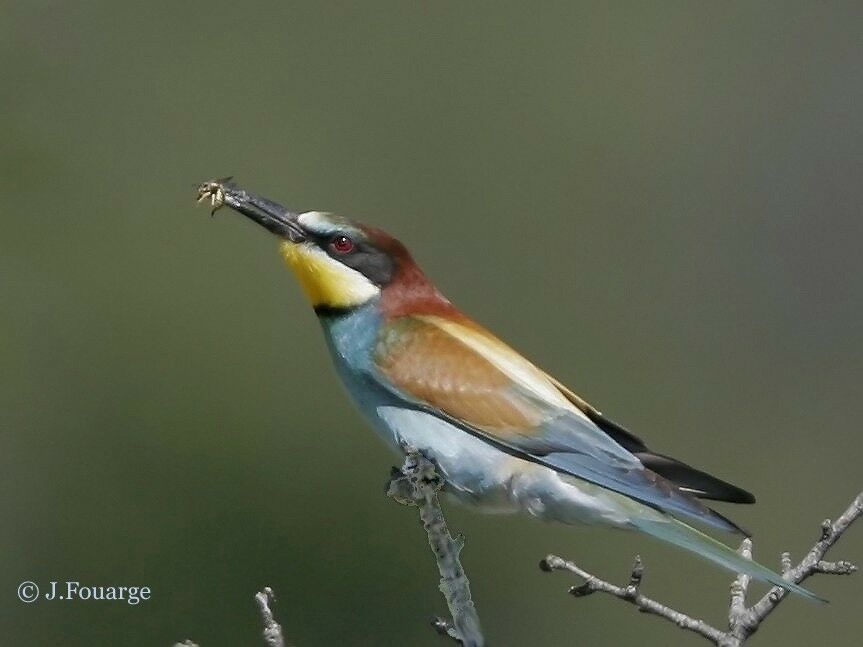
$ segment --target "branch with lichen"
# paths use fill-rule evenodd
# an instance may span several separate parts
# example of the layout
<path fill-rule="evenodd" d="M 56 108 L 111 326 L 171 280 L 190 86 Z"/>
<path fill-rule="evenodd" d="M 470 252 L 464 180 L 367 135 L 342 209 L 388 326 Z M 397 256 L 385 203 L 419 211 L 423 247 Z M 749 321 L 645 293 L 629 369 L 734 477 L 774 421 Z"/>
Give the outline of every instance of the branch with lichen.
<path fill-rule="evenodd" d="M 731 596 L 728 614 L 728 629 L 721 630 L 703 621 L 671 608 L 643 595 L 639 590 L 645 568 L 637 556 L 627 586 L 618 586 L 595 576 L 572 562 L 555 555 L 549 555 L 540 562 L 540 568 L 545 571 L 567 571 L 575 574 L 585 581 L 581 584 L 570 588 L 569 592 L 576 597 L 583 597 L 598 592 L 605 593 L 634 605 L 639 611 L 663 618 L 683 629 L 699 635 L 720 647 L 740 647 L 757 631 L 763 622 L 787 596 L 787 590 L 781 587 L 774 587 L 750 607 L 746 607 L 746 595 L 750 580 L 747 575 L 739 575 L 731 585 Z M 830 562 L 824 559 L 827 552 L 853 523 L 863 515 L 863 492 L 861 492 L 835 521 L 828 519 L 823 522 L 820 538 L 797 565 L 793 565 L 789 553 L 782 553 L 781 560 L 783 578 L 797 585 L 815 574 L 849 575 L 856 571 L 858 567 L 847 561 Z M 749 560 L 752 556 L 752 540 L 745 539 L 738 552 Z"/>
<path fill-rule="evenodd" d="M 275 603 L 275 596 L 271 587 L 267 586 L 261 591 L 255 594 L 255 600 L 258 606 L 264 628 L 263 629 L 263 636 L 267 647 L 286 647 L 281 625 L 276 621 L 273 613 L 270 607 L 270 603 Z"/>
<path fill-rule="evenodd" d="M 428 536 L 429 544 L 435 557 L 441 578 L 439 587 L 445 598 L 449 609 L 451 620 L 438 617 L 431 623 L 434 629 L 467 647 L 481 647 L 484 643 L 478 616 L 471 596 L 469 581 L 460 562 L 459 556 L 464 543 L 463 537 L 453 538 L 450 534 L 436 494 L 444 482 L 437 474 L 433 463 L 414 448 L 405 447 L 406 460 L 400 469 L 394 467 L 386 489 L 387 495 L 402 504 L 415 506 L 419 508 L 421 522 Z"/>
<path fill-rule="evenodd" d="M 275 603 L 275 596 L 271 587 L 267 586 L 261 591 L 255 594 L 255 601 L 258 606 L 263 625 L 263 630 L 262 634 L 267 647 L 285 647 L 286 643 L 283 634 L 281 625 L 276 621 L 269 604 Z M 192 640 L 187 639 L 182 642 L 175 643 L 172 647 L 201 647 Z"/>
<path fill-rule="evenodd" d="M 387 495 L 403 505 L 417 506 L 441 577 L 439 587 L 447 602 L 451 619 L 436 617 L 431 624 L 435 630 L 466 647 L 482 647 L 485 642 L 470 591 L 469 581 L 460 562 L 460 553 L 464 543 L 463 537 L 452 538 L 436 495 L 444 483 L 432 463 L 414 448 L 405 447 L 405 462 L 401 468 L 394 467 L 386 489 Z M 635 606 L 639 611 L 668 620 L 684 630 L 697 634 L 719 647 L 742 647 L 789 593 L 783 587 L 774 587 L 750 607 L 745 604 L 750 578 L 741 574 L 732 582 L 727 629 L 723 630 L 645 596 L 640 590 L 645 568 L 640 558 L 636 557 L 628 583 L 620 586 L 599 578 L 574 563 L 556 555 L 549 555 L 539 563 L 543 571 L 568 571 L 584 581 L 568 590 L 575 597 L 584 597 L 598 592 L 607 594 Z M 863 516 L 863 491 L 834 522 L 827 518 L 822 524 L 820 538 L 796 566 L 787 552 L 781 554 L 781 573 L 787 581 L 799 584 L 815 574 L 848 575 L 859 570 L 849 561 L 826 561 L 826 554 L 856 520 Z M 264 627 L 263 636 L 267 647 L 286 647 L 282 629 L 269 606 L 275 599 L 272 589 L 266 587 L 255 595 Z M 737 551 L 745 558 L 752 559 L 752 541 L 746 538 Z M 188 640 L 173 647 L 199 647 Z"/>

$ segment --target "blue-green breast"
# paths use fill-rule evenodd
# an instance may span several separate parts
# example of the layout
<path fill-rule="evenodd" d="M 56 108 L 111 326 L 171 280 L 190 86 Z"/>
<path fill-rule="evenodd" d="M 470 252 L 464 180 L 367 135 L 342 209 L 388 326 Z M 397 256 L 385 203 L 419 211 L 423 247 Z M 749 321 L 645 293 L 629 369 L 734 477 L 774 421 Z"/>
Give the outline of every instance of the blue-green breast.
<path fill-rule="evenodd" d="M 322 310 L 318 315 L 335 368 L 352 401 L 387 443 L 398 450 L 398 444 L 391 431 L 379 417 L 377 411 L 379 406 L 408 404 L 403 400 L 384 388 L 371 376 L 375 372 L 374 357 L 382 316 L 378 307 L 378 298 L 346 313 L 330 313 Z"/>

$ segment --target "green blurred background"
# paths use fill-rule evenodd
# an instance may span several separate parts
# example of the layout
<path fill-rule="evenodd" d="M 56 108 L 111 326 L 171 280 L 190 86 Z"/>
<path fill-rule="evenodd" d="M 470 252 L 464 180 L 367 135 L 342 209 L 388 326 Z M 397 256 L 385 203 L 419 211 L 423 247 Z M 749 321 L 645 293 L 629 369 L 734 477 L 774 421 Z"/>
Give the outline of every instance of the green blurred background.
<path fill-rule="evenodd" d="M 841 510 L 861 487 L 861 451 L 863 119 L 863 7 L 859 2 L 465 3 L 30 2 L 0 3 L 2 233 L 0 237 L 0 644 L 5 645 L 166 645 L 190 637 L 205 647 L 261 644 L 253 593 L 269 583 L 278 592 L 277 614 L 295 645 L 441 645 L 425 621 L 445 609 L 418 517 L 381 494 L 393 458 L 352 410 L 333 374 L 315 320 L 265 232 L 226 210 L 213 219 L 193 202 L 197 182 L 222 174 L 293 208 L 338 210 L 396 233 L 453 301 L 651 444 L 755 491 L 758 506 L 723 510 L 755 532 L 757 555 L 773 566 L 786 548 L 796 556 L 816 538 L 820 520 Z M 729 576 L 708 564 L 634 535 L 545 525 L 522 517 L 486 517 L 448 506 L 451 527 L 467 535 L 464 559 L 489 640 L 494 645 L 698 644 L 698 639 L 609 599 L 572 600 L 567 576 L 541 574 L 536 562 L 553 550 L 610 579 L 624 580 L 636 551 L 647 561 L 646 592 L 716 623 L 723 622 Z M 766 645 L 860 644 L 862 578 L 821 578 L 810 584 L 831 606 L 789 600 L 753 641 Z M 151 586 L 153 599 L 137 606 L 92 602 L 22 604 L 14 594 L 19 581 Z M 853 528 L 833 556 L 863 561 L 863 528 Z"/>

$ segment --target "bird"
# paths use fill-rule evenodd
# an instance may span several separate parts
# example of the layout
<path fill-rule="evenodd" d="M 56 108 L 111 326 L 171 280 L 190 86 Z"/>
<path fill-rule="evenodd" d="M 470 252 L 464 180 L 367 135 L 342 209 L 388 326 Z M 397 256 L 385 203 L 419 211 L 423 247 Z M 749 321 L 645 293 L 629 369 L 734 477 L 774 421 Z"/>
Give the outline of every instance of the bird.
<path fill-rule="evenodd" d="M 335 369 L 354 405 L 377 433 L 395 452 L 418 451 L 435 465 L 448 496 L 483 511 L 525 513 L 541 519 L 571 525 L 586 524 L 638 531 L 691 552 L 728 569 L 815 600 L 820 598 L 765 566 L 744 557 L 705 531 L 709 530 L 749 536 L 747 531 L 704 503 L 703 499 L 746 504 L 756 501 L 751 493 L 666 455 L 650 450 L 643 440 L 615 422 L 459 310 L 433 284 L 400 241 L 385 232 L 340 215 L 321 211 L 292 212 L 278 203 L 247 191 L 226 178 L 202 183 L 198 189 L 198 201 L 210 200 L 214 212 L 225 204 L 277 236 L 280 255 L 295 276 L 319 320 Z"/>

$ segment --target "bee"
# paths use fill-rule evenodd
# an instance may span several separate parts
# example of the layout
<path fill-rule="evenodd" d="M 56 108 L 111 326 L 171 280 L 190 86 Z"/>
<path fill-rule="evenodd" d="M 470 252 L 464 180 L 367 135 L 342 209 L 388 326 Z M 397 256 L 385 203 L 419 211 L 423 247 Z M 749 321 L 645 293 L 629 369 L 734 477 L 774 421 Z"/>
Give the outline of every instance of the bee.
<path fill-rule="evenodd" d="M 210 199 L 212 208 L 211 213 L 211 218 L 219 208 L 222 207 L 225 201 L 225 191 L 224 184 L 232 180 L 232 175 L 224 178 L 207 181 L 200 184 L 197 189 L 197 203 L 202 202 L 208 198 Z"/>

